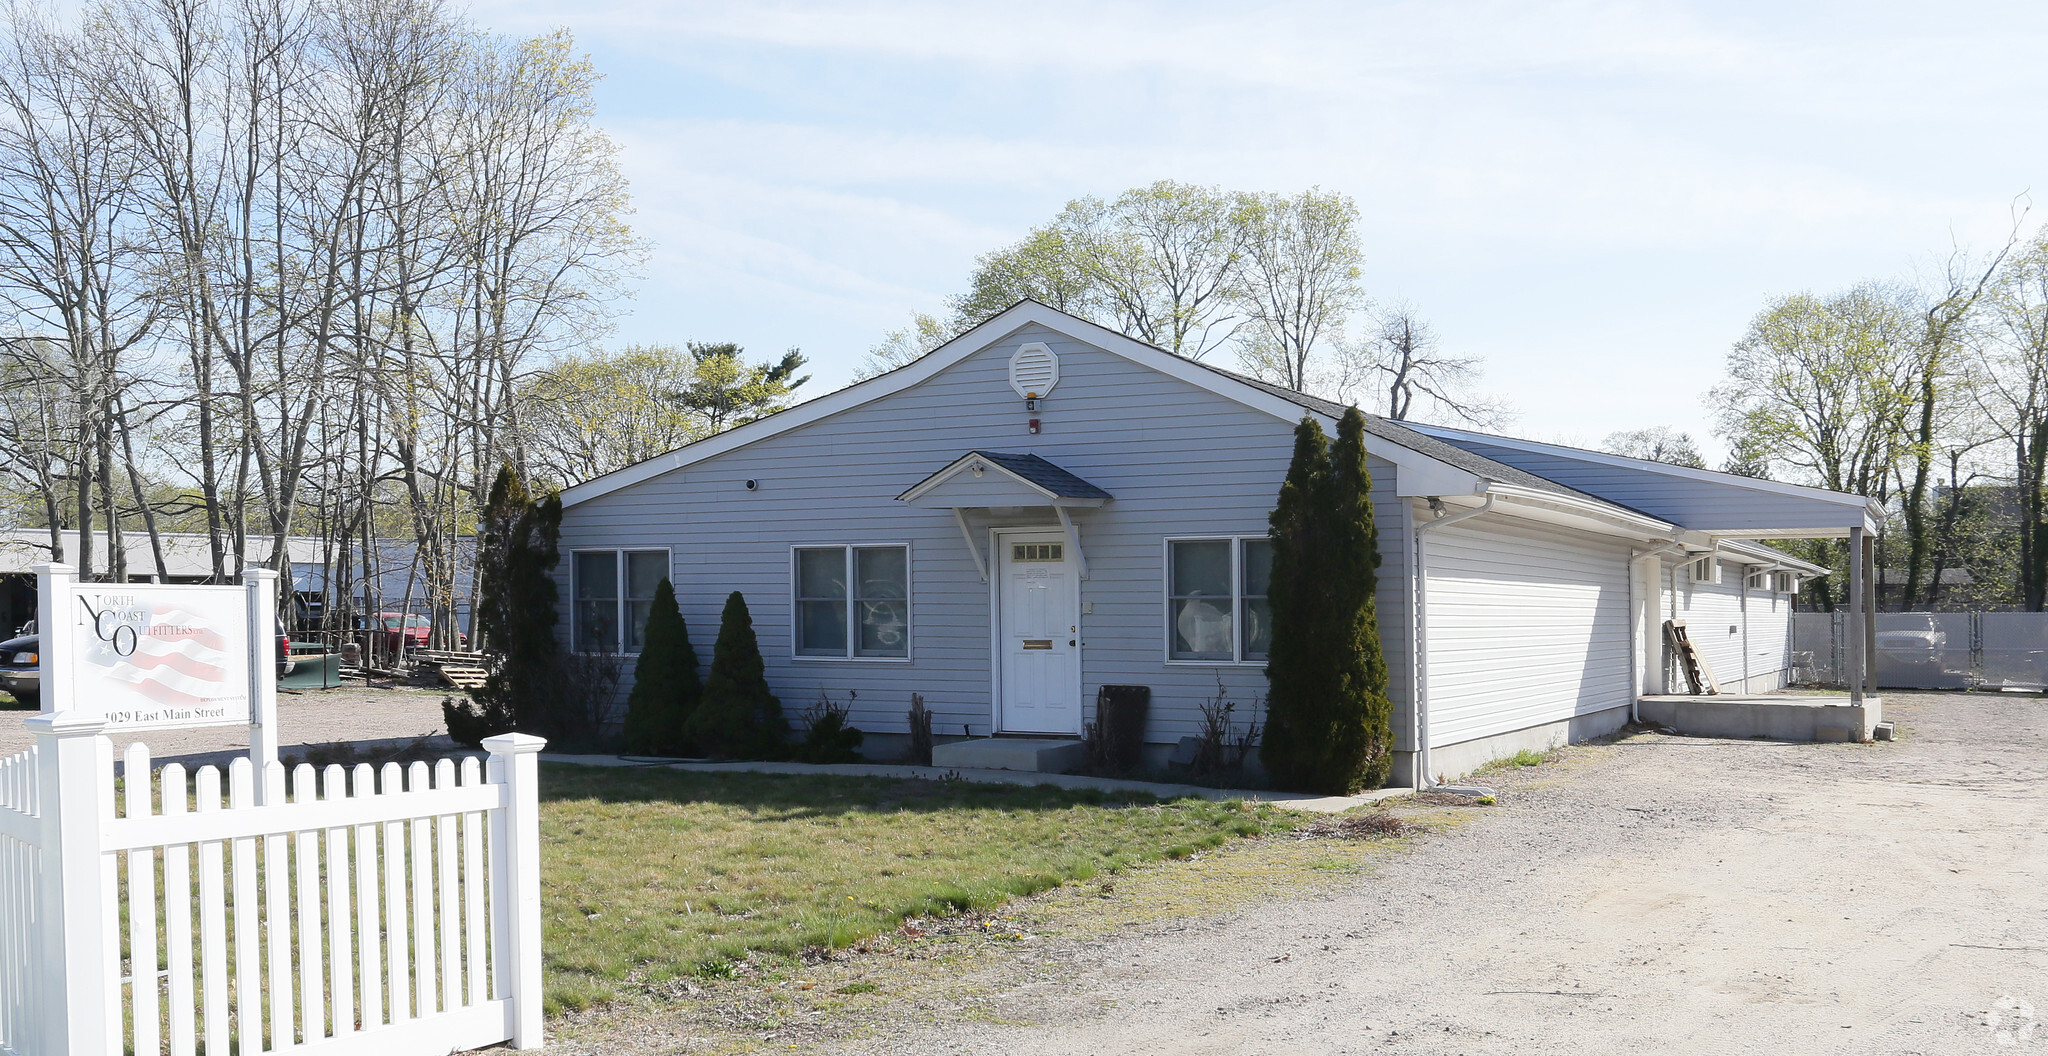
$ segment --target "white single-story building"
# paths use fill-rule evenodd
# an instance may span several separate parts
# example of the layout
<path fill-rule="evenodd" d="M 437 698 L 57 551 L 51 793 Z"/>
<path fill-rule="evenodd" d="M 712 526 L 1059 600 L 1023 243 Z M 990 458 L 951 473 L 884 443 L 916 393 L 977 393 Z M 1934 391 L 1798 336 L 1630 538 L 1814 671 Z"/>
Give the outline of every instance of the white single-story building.
<path fill-rule="evenodd" d="M 700 654 L 707 659 L 724 598 L 735 589 L 747 596 L 771 685 L 794 715 L 820 696 L 858 692 L 852 718 L 882 754 L 904 734 L 910 694 L 922 695 L 941 737 L 1080 736 L 1101 685 L 1150 686 L 1149 742 L 1160 750 L 1196 732 L 1201 704 L 1222 692 L 1243 709 L 1264 693 L 1266 522 L 1289 463 L 1293 427 L 1306 414 L 1332 432 L 1343 407 L 1191 361 L 1027 300 L 909 365 L 565 491 L 560 574 L 567 641 L 576 649 L 632 655 L 656 583 L 670 577 Z M 1464 431 L 1369 418 L 1368 449 L 1380 542 L 1379 621 L 1392 681 L 1400 783 L 1457 775 L 1505 753 L 1608 733 L 1626 724 L 1639 697 L 1682 688 L 1667 657 L 1663 621 L 1679 617 L 1724 688 L 1765 693 L 1788 681 L 1792 592 L 1823 570 L 1765 545 L 1771 537 L 1869 537 L 1878 509 L 1857 496 Z"/>

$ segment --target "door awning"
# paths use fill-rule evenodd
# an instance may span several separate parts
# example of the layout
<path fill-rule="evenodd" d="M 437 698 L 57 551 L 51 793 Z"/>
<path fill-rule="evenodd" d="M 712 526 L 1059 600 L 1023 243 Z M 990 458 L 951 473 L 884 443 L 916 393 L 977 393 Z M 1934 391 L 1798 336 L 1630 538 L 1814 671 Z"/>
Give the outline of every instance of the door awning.
<path fill-rule="evenodd" d="M 897 499 L 917 508 L 950 510 L 984 581 L 988 579 L 988 564 L 967 525 L 964 509 L 1052 507 L 1076 556 L 1080 578 L 1088 578 L 1088 565 L 1076 527 L 1068 511 L 1072 508 L 1098 508 L 1113 498 L 1107 491 L 1035 454 L 971 451 L 902 493 Z"/>
<path fill-rule="evenodd" d="M 944 509 L 1039 506 L 1096 508 L 1113 498 L 1107 491 L 1034 454 L 971 451 L 897 496 L 899 500 L 917 508 Z"/>

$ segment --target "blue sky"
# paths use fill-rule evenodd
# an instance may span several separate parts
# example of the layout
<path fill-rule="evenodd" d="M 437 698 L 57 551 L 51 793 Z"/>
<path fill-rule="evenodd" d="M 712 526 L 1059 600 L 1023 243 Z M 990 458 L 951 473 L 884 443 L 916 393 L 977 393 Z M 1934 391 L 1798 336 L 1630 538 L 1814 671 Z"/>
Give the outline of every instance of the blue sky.
<path fill-rule="evenodd" d="M 573 5 L 511 1 L 475 5 L 484 25 L 524 34 L 566 25 L 605 71 L 598 120 L 619 141 L 652 257 L 613 341 L 735 340 L 761 355 L 798 345 L 813 359 L 818 392 L 844 382 L 863 352 L 886 332 L 964 288 L 975 255 L 1011 242 L 1072 199 L 1170 178 L 1250 190 L 1336 189 L 1354 197 L 1363 217 L 1369 294 L 1412 303 L 1452 351 L 1485 357 L 1488 389 L 1508 396 L 1520 413 L 1508 433 L 1590 444 L 1614 430 L 1668 423 L 1708 440 L 1711 418 L 1700 398 L 1750 317 L 1772 295 L 1936 272 L 1955 243 L 1981 252 L 2004 238 L 2015 198 L 2034 190 L 2048 218 L 2048 4 L 1551 4 L 863 3 L 685 4 L 588 0 Z"/>

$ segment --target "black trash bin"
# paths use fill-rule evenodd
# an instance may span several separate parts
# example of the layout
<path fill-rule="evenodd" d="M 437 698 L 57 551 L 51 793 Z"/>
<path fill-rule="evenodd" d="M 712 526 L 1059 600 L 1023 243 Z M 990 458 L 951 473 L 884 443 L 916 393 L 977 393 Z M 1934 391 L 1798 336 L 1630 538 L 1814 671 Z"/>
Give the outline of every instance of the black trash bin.
<path fill-rule="evenodd" d="M 1136 770 L 1142 762 L 1145 726 L 1149 709 L 1150 687 L 1133 685 L 1102 685 L 1098 692 L 1096 716 L 1102 761 L 1121 773 Z"/>

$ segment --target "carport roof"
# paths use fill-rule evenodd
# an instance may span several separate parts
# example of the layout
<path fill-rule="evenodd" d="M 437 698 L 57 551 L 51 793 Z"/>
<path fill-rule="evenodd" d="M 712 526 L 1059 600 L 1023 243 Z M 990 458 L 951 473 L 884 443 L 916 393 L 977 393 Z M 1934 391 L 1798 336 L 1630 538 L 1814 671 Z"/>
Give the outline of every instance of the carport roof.
<path fill-rule="evenodd" d="M 1411 431 L 1672 524 L 1702 538 L 1840 538 L 1860 527 L 1872 532 L 1882 512 L 1881 504 L 1862 496 L 1607 453 L 1431 425 L 1413 425 Z"/>
<path fill-rule="evenodd" d="M 1527 471 L 1426 434 L 1406 424 L 1364 412 L 1367 433 L 1470 473 L 1486 481 L 1576 498 L 1648 516 L 1644 512 Z M 1346 406 L 1202 363 L 1210 370 L 1330 418 L 1340 418 L 1349 410 Z"/>

